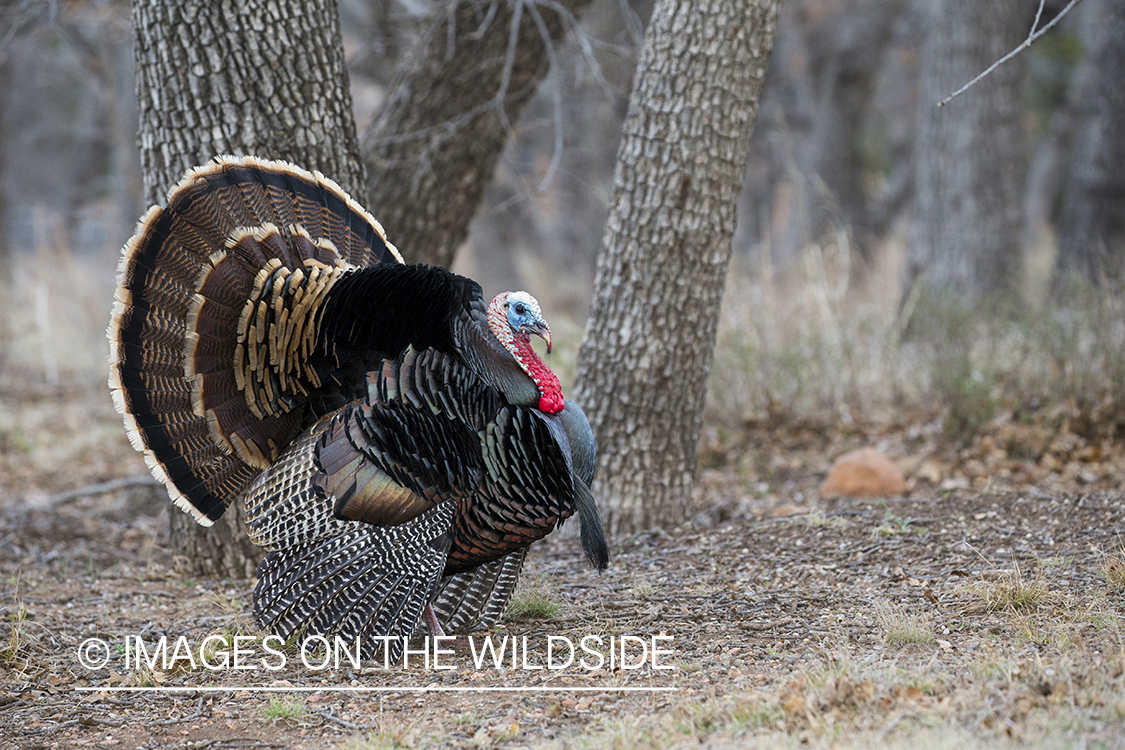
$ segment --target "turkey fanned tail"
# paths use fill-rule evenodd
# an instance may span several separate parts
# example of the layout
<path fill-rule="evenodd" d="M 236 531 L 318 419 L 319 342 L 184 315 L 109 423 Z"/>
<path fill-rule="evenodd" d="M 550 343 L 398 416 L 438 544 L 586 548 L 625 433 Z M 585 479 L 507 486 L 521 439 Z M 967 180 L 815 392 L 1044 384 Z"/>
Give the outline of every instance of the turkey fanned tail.
<path fill-rule="evenodd" d="M 303 630 L 329 637 L 340 636 L 348 645 L 360 639 L 362 658 L 396 662 L 401 655 L 402 635 L 409 634 L 438 586 L 449 547 L 453 505 L 443 503 L 413 523 L 397 527 L 383 528 L 354 523 L 341 533 L 269 553 L 259 568 L 259 581 L 255 589 L 255 615 L 264 628 L 286 639 Z M 393 636 L 384 649 L 383 633 Z"/>

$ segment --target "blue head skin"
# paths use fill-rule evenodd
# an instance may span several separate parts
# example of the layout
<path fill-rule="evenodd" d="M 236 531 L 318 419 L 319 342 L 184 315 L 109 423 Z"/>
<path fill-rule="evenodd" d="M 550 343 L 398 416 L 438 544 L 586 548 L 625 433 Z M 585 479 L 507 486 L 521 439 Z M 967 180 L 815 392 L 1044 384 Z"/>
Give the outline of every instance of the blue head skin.
<path fill-rule="evenodd" d="M 536 299 L 526 292 L 518 291 L 508 293 L 504 305 L 506 307 L 508 323 L 512 330 L 526 335 L 535 334 L 541 336 L 546 343 L 548 354 L 552 347 L 549 327 L 542 315 L 540 306 Z"/>

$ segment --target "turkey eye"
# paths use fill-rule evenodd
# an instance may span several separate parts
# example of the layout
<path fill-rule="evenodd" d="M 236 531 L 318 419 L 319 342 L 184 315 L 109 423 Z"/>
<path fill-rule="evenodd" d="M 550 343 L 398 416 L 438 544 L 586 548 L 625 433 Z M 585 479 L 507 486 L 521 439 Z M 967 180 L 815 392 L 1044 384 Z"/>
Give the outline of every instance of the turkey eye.
<path fill-rule="evenodd" d="M 515 310 L 518 315 L 522 315 L 525 314 L 526 310 L 525 306 L 522 304 L 516 304 Z"/>

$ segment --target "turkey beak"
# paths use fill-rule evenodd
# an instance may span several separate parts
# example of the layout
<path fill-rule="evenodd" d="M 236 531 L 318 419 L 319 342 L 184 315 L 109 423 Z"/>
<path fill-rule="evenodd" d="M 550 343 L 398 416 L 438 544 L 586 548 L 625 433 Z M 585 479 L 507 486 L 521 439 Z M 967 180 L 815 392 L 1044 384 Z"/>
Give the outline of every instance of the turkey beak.
<path fill-rule="evenodd" d="M 539 319 L 530 324 L 526 324 L 522 327 L 526 332 L 538 335 L 546 342 L 546 350 L 549 355 L 552 349 L 552 342 L 550 329 L 545 320 Z"/>

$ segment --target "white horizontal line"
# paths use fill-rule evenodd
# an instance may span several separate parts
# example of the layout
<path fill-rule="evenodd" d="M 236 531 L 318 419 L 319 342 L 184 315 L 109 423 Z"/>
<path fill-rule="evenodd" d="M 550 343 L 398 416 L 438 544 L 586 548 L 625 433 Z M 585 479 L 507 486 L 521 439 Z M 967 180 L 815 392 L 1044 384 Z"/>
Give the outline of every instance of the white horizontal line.
<path fill-rule="evenodd" d="M 399 692 L 417 693 L 438 692 L 474 692 L 478 693 L 491 692 L 671 692 L 678 691 L 678 687 L 611 687 L 551 687 L 443 687 L 439 686 L 371 687 L 335 686 L 317 687 L 302 686 L 286 687 L 261 686 L 185 686 L 181 687 L 74 687 L 75 692 L 103 692 L 168 693 L 201 692 L 213 693 L 222 692 L 351 692 L 359 693 L 366 692 L 380 693 Z"/>

